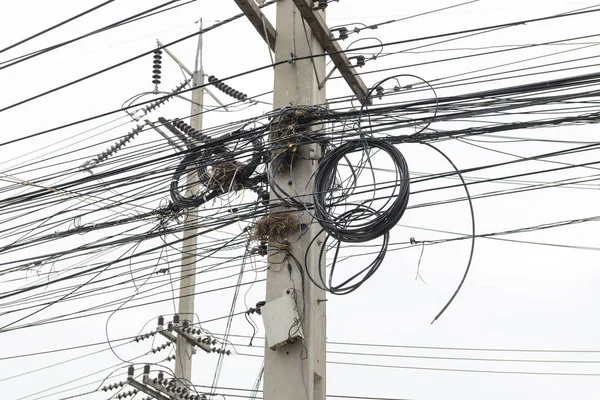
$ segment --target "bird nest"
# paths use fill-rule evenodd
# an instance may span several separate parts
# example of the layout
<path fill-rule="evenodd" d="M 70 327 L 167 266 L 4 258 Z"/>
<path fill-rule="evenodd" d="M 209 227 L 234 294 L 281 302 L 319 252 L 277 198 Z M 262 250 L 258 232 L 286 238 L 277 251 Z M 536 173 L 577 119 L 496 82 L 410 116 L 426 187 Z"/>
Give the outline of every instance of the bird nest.
<path fill-rule="evenodd" d="M 296 232 L 300 229 L 300 225 L 296 216 L 292 213 L 278 213 L 276 214 L 270 214 L 263 217 L 254 225 L 252 233 L 252 239 L 258 241 L 267 241 L 271 238 L 284 238 Z"/>
<path fill-rule="evenodd" d="M 299 146 L 309 141 L 312 128 L 311 120 L 325 113 L 323 110 L 310 107 L 304 108 L 295 108 L 285 110 L 275 117 L 270 124 L 269 135 L 270 144 L 275 148 L 271 152 L 271 167 L 273 172 L 279 174 L 285 174 L 289 172 L 294 161 Z"/>
<path fill-rule="evenodd" d="M 214 165 L 212 169 L 208 183 L 208 188 L 215 190 L 221 190 L 225 192 L 232 190 L 239 190 L 243 188 L 243 185 L 241 181 L 242 171 L 246 166 L 245 164 L 237 161 L 228 161 Z"/>

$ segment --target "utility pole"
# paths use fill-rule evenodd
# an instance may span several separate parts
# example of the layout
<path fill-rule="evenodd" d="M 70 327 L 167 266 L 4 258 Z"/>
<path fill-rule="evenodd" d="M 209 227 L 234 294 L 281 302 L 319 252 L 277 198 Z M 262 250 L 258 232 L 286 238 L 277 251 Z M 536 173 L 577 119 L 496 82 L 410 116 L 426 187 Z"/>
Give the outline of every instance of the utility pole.
<path fill-rule="evenodd" d="M 196 274 L 197 250 L 198 215 L 197 209 L 188 209 L 184 223 L 181 265 L 181 273 L 178 310 L 180 321 L 183 325 L 187 323 L 192 324 L 194 319 L 194 305 Z M 192 101 L 190 126 L 197 131 L 202 130 L 203 115 L 202 110 L 204 91 L 201 87 L 204 84 L 204 75 L 202 61 L 202 34 L 200 34 L 198 44 L 192 82 L 193 87 L 199 87 L 192 91 Z M 194 345 L 185 339 L 183 335 L 178 335 L 176 344 L 175 377 L 185 383 L 191 383 L 192 356 L 194 351 Z M 194 193 L 199 190 L 199 179 L 197 171 L 192 164 L 188 169 L 186 184 L 186 189 Z M 202 18 L 199 25 L 202 31 Z"/>
<path fill-rule="evenodd" d="M 265 361 L 263 395 L 264 400 L 325 400 L 326 360 L 326 310 L 325 293 L 312 284 L 292 259 L 280 255 L 268 257 L 270 261 L 267 276 L 266 304 L 281 297 L 295 285 L 299 315 L 305 315 L 302 328 L 304 339 L 274 350 L 265 345 Z M 281 0 L 277 3 L 276 24 L 275 62 L 291 60 L 276 67 L 274 73 L 274 109 L 290 106 L 307 106 L 326 103 L 325 88 L 319 88 L 319 80 L 325 77 L 325 57 L 295 61 L 291 61 L 296 57 L 303 57 L 323 53 L 323 48 L 303 19 L 293 0 Z M 271 189 L 276 184 L 292 196 L 302 196 L 298 200 L 311 204 L 312 183 L 311 178 L 316 171 L 322 147 L 315 143 L 300 146 L 290 174 L 273 174 L 275 182 L 270 182 Z M 294 210 L 301 217 L 299 222 L 307 225 L 302 233 L 286 238 L 290 244 L 289 253 L 303 264 L 307 247 L 320 229 L 318 222 L 312 221 L 310 215 L 304 210 Z M 301 267 L 310 269 L 312 276 L 318 276 L 320 246 L 312 246 L 308 258 L 308 264 Z M 276 190 L 271 190 L 271 205 L 277 205 Z M 272 212 L 282 212 L 281 208 L 275 208 Z M 318 11 L 324 18 L 325 12 Z"/>
<path fill-rule="evenodd" d="M 302 339 L 273 350 L 267 345 L 265 351 L 263 398 L 267 400 L 326 400 L 326 300 L 325 293 L 310 282 L 303 269 L 307 269 L 314 276 L 318 276 L 319 267 L 319 255 L 324 240 L 316 240 L 317 245 L 309 246 L 320 230 L 318 222 L 313 220 L 305 208 L 294 210 L 299 217 L 301 232 L 286 238 L 289 244 L 283 255 L 271 242 L 267 274 L 266 307 L 295 289 L 295 304 L 302 323 Z M 256 4 L 255 0 L 234 0 L 269 47 L 275 51 L 275 63 L 284 62 L 274 67 L 274 110 L 290 106 L 299 107 L 326 104 L 325 87 L 327 79 L 334 71 L 327 74 L 324 53 L 328 53 L 334 65 L 360 102 L 370 104 L 369 91 L 337 41 L 333 39 L 326 23 L 327 0 L 277 0 L 276 27 L 272 26 L 260 9 L 267 3 Z M 299 146 L 289 174 L 271 174 L 270 204 L 273 212 L 285 211 L 279 193 L 274 187 L 282 188 L 297 200 L 306 204 L 312 203 L 313 182 L 312 178 L 317 169 L 322 150 L 320 145 L 313 143 Z M 302 57 L 311 57 L 303 60 L 295 60 Z"/>

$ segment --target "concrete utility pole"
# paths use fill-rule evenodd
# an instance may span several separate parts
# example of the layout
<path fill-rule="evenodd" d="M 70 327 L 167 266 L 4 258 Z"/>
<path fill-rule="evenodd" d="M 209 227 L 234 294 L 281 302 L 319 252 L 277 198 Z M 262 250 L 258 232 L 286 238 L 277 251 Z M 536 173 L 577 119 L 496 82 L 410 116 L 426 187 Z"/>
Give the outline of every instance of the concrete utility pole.
<path fill-rule="evenodd" d="M 274 109 L 290 106 L 324 105 L 326 98 L 325 94 L 326 74 L 324 51 L 328 53 L 335 66 L 359 101 L 371 103 L 367 97 L 368 89 L 337 42 L 333 40 L 327 26 L 324 9 L 328 2 L 312 0 L 277 0 L 276 29 L 272 26 L 260 9 L 265 3 L 260 1 L 258 6 L 254 0 L 234 0 L 270 48 L 275 50 L 275 63 L 289 61 L 275 67 L 274 90 Z M 265 361 L 263 395 L 264 400 L 326 400 L 326 312 L 325 293 L 312 284 L 306 276 L 302 277 L 293 257 L 304 264 L 306 249 L 320 229 L 318 222 L 312 220 L 307 210 L 298 210 L 301 217 L 300 223 L 306 226 L 302 233 L 285 239 L 291 243 L 287 252 L 294 256 L 285 258 L 280 252 L 272 251 L 270 255 L 267 282 L 266 304 L 282 297 L 290 289 L 295 287 L 299 315 L 304 317 L 302 326 L 303 340 L 272 350 L 265 345 Z M 295 158 L 291 174 L 274 175 L 274 182 L 269 182 L 271 188 L 276 184 L 298 200 L 310 204 L 312 200 L 313 185 L 311 178 L 316 171 L 321 153 L 321 145 L 307 144 L 298 149 L 299 157 Z M 313 276 L 318 276 L 321 245 L 317 240 L 317 246 L 312 246 L 307 257 L 307 265 L 302 266 L 310 271 Z M 275 192 L 271 190 L 271 205 L 282 203 Z M 295 57 L 311 57 L 315 58 L 295 61 Z"/>
<path fill-rule="evenodd" d="M 194 302 L 196 275 L 198 216 L 197 209 L 188 209 L 184 224 L 181 266 L 180 295 L 178 309 L 181 325 L 187 321 L 191 324 L 194 319 Z M 177 335 L 175 367 L 175 377 L 186 383 L 191 382 L 192 357 L 195 347 L 181 335 Z M 201 131 L 203 118 L 202 110 L 204 91 L 201 87 L 192 91 L 191 119 L 190 125 L 194 130 Z M 202 35 L 200 33 L 193 76 L 193 87 L 204 85 L 204 76 L 202 62 Z M 196 193 L 199 189 L 199 178 L 196 170 L 192 164 L 187 171 L 186 190 Z M 202 31 L 202 19 L 199 26 Z"/>
<path fill-rule="evenodd" d="M 267 274 L 266 304 L 284 295 L 287 289 L 296 287 L 296 300 L 300 315 L 304 314 L 303 332 L 304 339 L 280 348 L 275 351 L 265 345 L 265 362 L 263 396 L 264 400 L 325 400 L 326 392 L 326 340 L 326 310 L 325 293 L 310 283 L 306 276 L 302 279 L 298 266 L 290 259 L 285 259 L 282 266 L 283 255 L 269 257 L 270 265 Z M 325 104 L 325 88 L 319 89 L 319 80 L 325 77 L 325 57 L 280 64 L 275 68 L 274 87 L 274 109 L 290 106 Z M 292 57 L 300 57 L 323 53 L 323 48 L 308 25 L 304 21 L 293 0 L 281 0 L 277 3 L 276 26 L 275 62 L 288 60 Z M 312 184 L 311 177 L 316 171 L 321 150 L 318 144 L 309 144 L 298 148 L 300 156 L 295 159 L 291 174 L 274 175 L 276 183 L 292 196 L 297 195 L 306 196 L 298 200 L 311 203 Z M 306 249 L 320 229 L 318 222 L 312 221 L 310 216 L 305 210 L 299 210 L 300 222 L 309 226 L 302 233 L 286 238 L 291 244 L 289 251 L 296 259 L 304 263 Z M 313 276 L 318 276 L 318 253 L 321 246 L 312 246 L 305 268 L 310 269 Z M 271 190 L 271 205 L 277 204 L 278 200 Z M 291 281 L 287 263 L 291 265 Z M 324 11 L 316 11 L 324 17 Z M 275 212 L 283 211 L 275 208 Z"/>

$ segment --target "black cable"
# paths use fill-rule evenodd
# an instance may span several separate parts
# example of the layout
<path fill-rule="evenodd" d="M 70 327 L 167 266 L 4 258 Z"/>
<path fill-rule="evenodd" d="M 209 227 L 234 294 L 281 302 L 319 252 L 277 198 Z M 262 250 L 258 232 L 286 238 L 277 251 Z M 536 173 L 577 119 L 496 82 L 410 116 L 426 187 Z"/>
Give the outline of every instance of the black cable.
<path fill-rule="evenodd" d="M 443 314 L 453 301 L 462 287 L 465 281 L 470 269 L 474 253 L 476 233 L 475 222 L 475 214 L 470 194 L 466 183 L 461 172 L 450 158 L 446 154 L 436 147 L 428 143 L 424 144 L 433 149 L 443 156 L 452 166 L 461 180 L 466 193 L 470 210 L 471 218 L 472 236 L 471 247 L 468 262 L 463 276 L 458 286 L 452 296 L 436 316 L 431 323 L 433 324 Z"/>
<path fill-rule="evenodd" d="M 332 237 L 340 241 L 357 243 L 369 241 L 377 238 L 392 229 L 401 218 L 408 204 L 409 192 L 409 174 L 408 167 L 404 158 L 398 149 L 386 140 L 365 138 L 358 140 L 352 140 L 333 150 L 322 159 L 314 179 L 314 187 L 313 200 L 315 211 L 315 216 L 325 231 Z M 365 215 L 360 219 L 366 222 L 357 224 L 347 220 L 342 220 L 341 216 L 335 217 L 329 212 L 332 206 L 327 204 L 327 196 L 334 184 L 338 163 L 347 155 L 356 151 L 368 151 L 372 148 L 380 149 L 389 155 L 395 165 L 399 188 L 392 205 L 385 211 L 377 210 L 369 210 L 368 214 L 373 211 L 372 215 Z M 355 219 L 357 215 L 346 215 L 344 219 L 351 217 Z M 366 210 L 362 205 L 362 213 Z"/>
<path fill-rule="evenodd" d="M 0 53 L 4 52 L 18 46 L 55 29 L 79 18 L 115 1 L 116 0 L 108 0 L 104 2 L 83 12 L 78 14 L 63 21 L 39 32 L 4 48 L 0 49 Z"/>

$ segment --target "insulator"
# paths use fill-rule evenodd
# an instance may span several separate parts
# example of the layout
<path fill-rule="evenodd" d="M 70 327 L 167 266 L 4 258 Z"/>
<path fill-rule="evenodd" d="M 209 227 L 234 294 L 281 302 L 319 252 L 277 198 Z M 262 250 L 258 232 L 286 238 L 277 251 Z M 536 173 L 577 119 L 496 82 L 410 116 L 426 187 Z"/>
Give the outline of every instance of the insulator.
<path fill-rule="evenodd" d="M 356 57 L 357 63 L 355 64 L 359 67 L 362 67 L 366 65 L 366 60 L 365 56 L 361 55 L 360 55 Z"/>
<path fill-rule="evenodd" d="M 323 10 L 327 8 L 328 4 L 328 0 L 318 0 L 317 3 L 318 3 L 317 8 L 321 10 Z"/>
<path fill-rule="evenodd" d="M 113 390 L 124 386 L 125 384 L 125 382 L 117 382 L 119 383 L 115 383 L 103 386 L 101 390 L 106 392 L 107 391 Z"/>
<path fill-rule="evenodd" d="M 173 97 L 171 96 L 167 96 L 169 97 L 164 97 L 158 100 L 147 105 L 144 109 L 145 115 L 159 107 L 165 103 Z M 187 85 L 189 81 L 187 80 L 182 83 L 172 90 L 172 94 L 174 94 L 178 93 Z"/>
<path fill-rule="evenodd" d="M 383 86 L 377 86 L 375 90 L 376 90 L 377 95 L 381 98 L 384 94 L 384 90 Z"/>
<path fill-rule="evenodd" d="M 151 365 L 148 364 L 144 365 L 143 373 L 144 375 L 148 375 L 150 372 L 150 366 Z"/>
<path fill-rule="evenodd" d="M 182 132 L 190 136 L 191 136 L 196 132 L 193 128 L 183 121 L 177 118 L 173 120 L 173 126 L 178 129 Z"/>
<path fill-rule="evenodd" d="M 124 392 L 117 395 L 116 398 L 119 399 L 128 397 L 136 395 L 138 392 L 138 390 L 136 389 L 134 389 L 127 392 Z"/>
<path fill-rule="evenodd" d="M 183 320 L 182 324 L 184 328 L 187 328 L 189 325 L 189 321 L 185 320 Z M 188 332 L 189 334 L 189 330 L 188 328 Z"/>
<path fill-rule="evenodd" d="M 224 83 L 219 81 L 214 75 L 210 75 L 208 79 L 211 84 L 221 91 L 230 96 L 240 101 L 246 101 L 248 97 L 247 95 L 239 91 L 235 90 L 229 86 Z"/>
<path fill-rule="evenodd" d="M 167 330 L 171 332 L 173 329 L 173 325 L 172 323 L 168 323 L 167 328 Z"/>
<path fill-rule="evenodd" d="M 339 29 L 339 39 L 344 40 L 348 38 L 349 37 L 349 33 L 347 28 L 345 27 L 343 27 Z"/>
<path fill-rule="evenodd" d="M 173 317 L 173 324 L 178 324 L 180 320 L 180 318 L 178 314 L 175 314 Z"/>
<path fill-rule="evenodd" d="M 128 377 L 133 377 L 135 371 L 134 366 L 130 366 L 128 367 L 128 371 L 127 373 Z"/>
<path fill-rule="evenodd" d="M 111 146 L 107 150 L 96 157 L 93 163 L 97 164 L 107 159 L 123 147 L 136 136 L 142 131 L 145 125 L 138 125 L 129 133 L 116 142 Z"/>
<path fill-rule="evenodd" d="M 162 380 L 163 378 L 164 380 L 164 374 L 163 372 L 159 372 L 158 375 L 158 379 Z"/>
<path fill-rule="evenodd" d="M 159 316 L 158 319 L 158 326 L 163 326 L 164 324 L 164 318 L 163 316 Z"/>
<path fill-rule="evenodd" d="M 161 82 L 162 54 L 162 50 L 158 49 L 154 51 L 153 60 L 153 72 L 152 79 L 153 77 L 152 83 L 156 85 L 160 84 Z"/>

